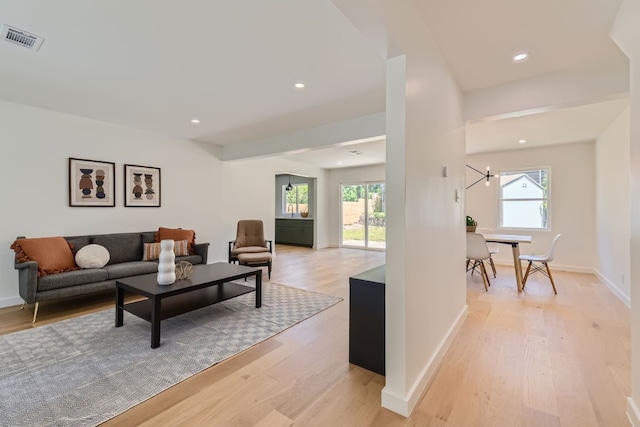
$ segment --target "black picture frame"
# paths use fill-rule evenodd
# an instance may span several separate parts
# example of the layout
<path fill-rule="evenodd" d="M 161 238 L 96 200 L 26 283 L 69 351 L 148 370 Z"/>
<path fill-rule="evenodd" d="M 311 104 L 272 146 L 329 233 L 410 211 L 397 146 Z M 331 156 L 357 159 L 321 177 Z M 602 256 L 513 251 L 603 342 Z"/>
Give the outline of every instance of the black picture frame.
<path fill-rule="evenodd" d="M 76 158 L 69 158 L 68 167 L 68 198 L 70 207 L 115 207 L 115 163 L 111 162 Z"/>
<path fill-rule="evenodd" d="M 161 169 L 157 167 L 126 164 L 124 166 L 124 195 L 125 207 L 161 207 Z"/>

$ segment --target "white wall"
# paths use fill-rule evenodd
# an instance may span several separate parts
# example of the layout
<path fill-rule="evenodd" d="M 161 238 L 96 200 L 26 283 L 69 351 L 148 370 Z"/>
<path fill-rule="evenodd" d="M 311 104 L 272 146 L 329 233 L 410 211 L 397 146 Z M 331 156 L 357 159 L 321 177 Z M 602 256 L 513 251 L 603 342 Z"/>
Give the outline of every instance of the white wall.
<path fill-rule="evenodd" d="M 612 38 L 629 58 L 630 62 L 630 165 L 630 190 L 629 194 L 630 208 L 630 291 L 632 303 L 631 308 L 631 354 L 632 376 L 632 394 L 628 402 L 628 414 L 633 426 L 640 427 L 640 327 L 640 306 L 639 302 L 640 282 L 640 71 L 640 28 L 637 24 L 640 20 L 640 3 L 636 0 L 623 0 L 611 30 Z"/>
<path fill-rule="evenodd" d="M 0 100 L 0 125 L 1 133 L 0 178 L 1 221 L 0 226 L 0 307 L 22 303 L 18 296 L 17 271 L 13 268 L 14 254 L 9 247 L 17 235 L 32 237 L 59 236 L 154 230 L 160 226 L 194 228 L 198 242 L 210 242 L 209 262 L 226 260 L 227 242 L 234 238 L 237 219 L 252 218 L 265 220 L 265 234 L 274 236 L 274 208 L 275 176 L 277 171 L 284 170 L 318 177 L 318 212 L 324 215 L 317 218 L 318 240 L 327 243 L 326 171 L 275 158 L 221 163 L 216 156 L 218 152 L 216 147 L 120 126 L 6 102 Z M 68 161 L 69 157 L 116 162 L 116 207 L 68 207 Z M 162 206 L 158 208 L 124 208 L 123 169 L 125 163 L 160 167 L 162 179 Z"/>
<path fill-rule="evenodd" d="M 630 111 L 627 107 L 597 140 L 595 146 L 596 156 L 596 234 L 597 244 L 596 269 L 601 280 L 620 298 L 630 307 L 630 201 L 629 197 L 630 185 Z"/>
<path fill-rule="evenodd" d="M 464 173 L 463 169 L 465 138 L 461 107 L 461 94 L 444 61 L 433 38 L 413 2 L 389 1 L 375 2 L 375 11 L 385 22 L 394 42 L 405 54 L 387 60 L 387 171 L 386 334 L 386 384 L 382 394 L 382 406 L 404 415 L 409 414 L 434 375 L 443 355 L 466 315 L 466 283 L 460 260 L 464 258 L 465 244 L 462 203 L 454 200 L 454 190 L 464 187 Z M 442 176 L 442 166 L 448 166 L 448 179 Z"/>
<path fill-rule="evenodd" d="M 340 218 L 341 206 L 341 185 L 346 184 L 374 182 L 384 182 L 386 179 L 386 164 L 379 165 L 334 169 L 328 171 L 328 190 L 327 195 L 330 215 L 329 216 L 328 227 L 329 245 L 336 247 L 340 245 L 340 232 L 341 222 Z"/>
<path fill-rule="evenodd" d="M 550 230 L 512 229 L 499 229 L 499 178 L 493 178 L 489 187 L 480 182 L 466 191 L 466 214 L 477 220 L 479 227 L 492 229 L 496 232 L 532 235 L 532 245 L 524 244 L 520 246 L 521 254 L 547 252 L 555 235 L 561 232 L 562 236 L 558 243 L 553 268 L 562 270 L 592 272 L 595 264 L 596 245 L 595 240 L 595 151 L 593 142 L 586 142 L 480 154 L 467 156 L 466 163 L 482 171 L 489 165 L 493 174 L 506 169 L 550 167 Z M 501 245 L 499 253 L 493 257 L 498 263 L 513 264 L 510 246 Z M 467 182 L 474 182 L 479 176 L 471 170 Z"/>

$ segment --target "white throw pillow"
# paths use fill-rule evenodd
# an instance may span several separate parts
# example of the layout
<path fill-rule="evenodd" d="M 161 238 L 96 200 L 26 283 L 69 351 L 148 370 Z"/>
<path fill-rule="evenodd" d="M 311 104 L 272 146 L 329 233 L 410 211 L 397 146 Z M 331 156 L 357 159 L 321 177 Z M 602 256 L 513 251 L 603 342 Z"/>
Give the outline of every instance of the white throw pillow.
<path fill-rule="evenodd" d="M 110 255 L 107 249 L 103 246 L 96 244 L 90 244 L 83 247 L 76 253 L 75 260 L 77 265 L 83 269 L 96 268 L 102 268 L 110 261 Z"/>

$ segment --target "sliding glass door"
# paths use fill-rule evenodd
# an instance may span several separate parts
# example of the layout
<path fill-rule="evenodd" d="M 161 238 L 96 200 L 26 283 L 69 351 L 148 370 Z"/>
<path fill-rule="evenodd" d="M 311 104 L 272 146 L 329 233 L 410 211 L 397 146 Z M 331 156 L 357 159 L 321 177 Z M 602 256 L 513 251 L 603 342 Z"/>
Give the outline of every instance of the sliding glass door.
<path fill-rule="evenodd" d="M 341 190 L 342 197 L 341 216 L 342 227 L 341 246 L 381 249 L 386 249 L 386 226 L 385 183 L 380 183 L 369 183 L 342 185 Z"/>

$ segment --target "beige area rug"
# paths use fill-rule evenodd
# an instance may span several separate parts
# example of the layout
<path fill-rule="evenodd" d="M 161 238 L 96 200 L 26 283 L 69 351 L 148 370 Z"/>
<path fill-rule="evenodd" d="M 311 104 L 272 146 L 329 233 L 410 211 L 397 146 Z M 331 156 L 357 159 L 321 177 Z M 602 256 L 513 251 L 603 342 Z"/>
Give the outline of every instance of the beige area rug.
<path fill-rule="evenodd" d="M 150 398 L 175 384 L 246 349 L 339 302 L 340 298 L 266 282 L 263 286 L 263 303 L 261 308 L 255 309 L 255 294 L 251 292 L 229 300 L 163 321 L 161 347 L 150 349 L 150 323 L 125 312 L 124 327 L 114 328 L 114 309 L 107 310 L 11 334 L 0 336 L 0 426 L 95 426 Z"/>

